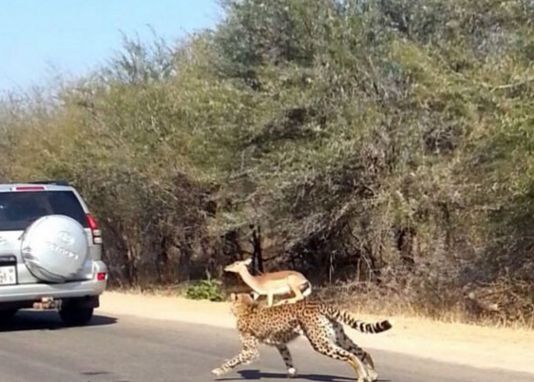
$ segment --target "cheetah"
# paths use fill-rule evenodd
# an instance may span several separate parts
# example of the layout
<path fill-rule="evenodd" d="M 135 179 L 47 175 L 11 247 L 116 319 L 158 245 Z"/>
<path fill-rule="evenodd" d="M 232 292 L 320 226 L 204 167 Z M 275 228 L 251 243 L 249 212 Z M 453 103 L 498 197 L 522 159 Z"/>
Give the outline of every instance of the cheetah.
<path fill-rule="evenodd" d="M 344 331 L 341 322 L 355 329 L 365 333 L 377 333 L 385 331 L 392 327 L 391 323 L 387 320 L 375 323 L 365 323 L 354 318 L 349 312 L 324 304 L 307 300 L 302 300 L 296 303 L 265 308 L 260 307 L 249 294 L 231 294 L 232 312 L 237 320 L 237 327 L 242 345 L 242 350 L 238 355 L 222 364 L 219 368 L 213 369 L 212 373 L 219 376 L 229 371 L 240 364 L 249 364 L 259 358 L 258 345 L 261 343 L 276 347 L 286 366 L 288 377 L 293 377 L 297 374 L 287 344 L 301 335 L 306 336 L 314 350 L 329 357 L 347 362 L 356 372 L 358 382 L 372 382 L 378 379 L 373 360 L 369 354 L 353 342 Z"/>

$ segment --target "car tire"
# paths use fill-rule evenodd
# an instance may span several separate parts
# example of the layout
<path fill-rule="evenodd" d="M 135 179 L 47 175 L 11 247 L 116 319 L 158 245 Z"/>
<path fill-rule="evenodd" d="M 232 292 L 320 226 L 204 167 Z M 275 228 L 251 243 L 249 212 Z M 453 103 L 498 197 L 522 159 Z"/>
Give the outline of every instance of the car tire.
<path fill-rule="evenodd" d="M 12 319 L 15 314 L 17 313 L 18 309 L 9 309 L 5 310 L 0 310 L 0 323 L 6 322 Z"/>
<path fill-rule="evenodd" d="M 21 255 L 26 266 L 35 277 L 42 281 L 54 283 L 62 283 L 75 278 L 85 262 L 89 252 L 89 246 L 86 232 L 81 224 L 71 217 L 56 214 L 43 216 L 31 224 L 23 234 L 21 242 Z"/>
<path fill-rule="evenodd" d="M 92 318 L 94 310 L 94 308 L 78 307 L 73 306 L 71 307 L 64 307 L 59 310 L 59 315 L 62 321 L 66 324 L 72 326 L 79 326 L 88 324 Z"/>

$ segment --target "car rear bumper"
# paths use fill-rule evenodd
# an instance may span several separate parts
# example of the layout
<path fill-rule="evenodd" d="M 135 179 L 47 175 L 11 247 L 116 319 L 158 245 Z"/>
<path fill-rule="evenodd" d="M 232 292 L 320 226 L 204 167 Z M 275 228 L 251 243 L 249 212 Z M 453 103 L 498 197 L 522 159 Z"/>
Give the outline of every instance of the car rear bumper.
<path fill-rule="evenodd" d="M 107 280 L 97 280 L 96 275 L 103 272 L 107 273 L 107 269 L 104 263 L 97 260 L 94 264 L 94 277 L 90 280 L 77 281 L 59 284 L 36 283 L 30 284 L 21 284 L 5 286 L 0 286 L 0 303 L 8 302 L 29 301 L 34 301 L 39 300 L 45 297 L 51 297 L 56 299 L 71 298 L 89 296 L 97 296 L 103 293 L 106 287 Z"/>

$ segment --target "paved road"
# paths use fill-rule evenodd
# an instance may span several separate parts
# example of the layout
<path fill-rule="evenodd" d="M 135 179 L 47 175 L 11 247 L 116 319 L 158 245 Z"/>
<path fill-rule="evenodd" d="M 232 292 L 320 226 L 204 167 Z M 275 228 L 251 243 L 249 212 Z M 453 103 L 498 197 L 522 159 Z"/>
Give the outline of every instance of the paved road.
<path fill-rule="evenodd" d="M 54 312 L 20 312 L 13 322 L 0 328 L 0 382 L 201 382 L 213 380 L 209 371 L 234 354 L 239 350 L 239 344 L 234 330 L 172 322 L 155 321 L 130 317 L 113 318 L 101 315 L 95 316 L 92 326 L 77 328 L 63 328 Z M 486 370 L 441 363 L 388 352 L 371 350 L 383 382 L 443 382 L 448 381 L 483 382 L 534 382 L 534 375 L 508 372 L 497 370 Z M 341 363 L 314 353 L 303 339 L 292 346 L 294 358 L 301 375 L 295 381 L 345 382 L 353 380 L 351 369 Z M 286 381 L 283 364 L 275 350 L 268 348 L 262 348 L 261 358 L 255 364 L 244 366 L 220 379 L 227 381 L 259 380 L 271 382 Z"/>

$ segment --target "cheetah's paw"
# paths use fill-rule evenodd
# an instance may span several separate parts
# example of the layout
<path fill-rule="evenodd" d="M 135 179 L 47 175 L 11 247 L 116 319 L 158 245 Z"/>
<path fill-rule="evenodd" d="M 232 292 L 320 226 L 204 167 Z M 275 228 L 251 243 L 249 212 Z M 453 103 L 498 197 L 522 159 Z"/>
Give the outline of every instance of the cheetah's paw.
<path fill-rule="evenodd" d="M 293 368 L 288 368 L 287 373 L 288 378 L 293 378 L 297 376 L 297 371 L 296 369 L 292 367 Z"/>
<path fill-rule="evenodd" d="M 211 369 L 211 373 L 217 376 L 220 376 L 226 373 L 227 371 L 222 368 L 216 368 L 212 370 Z"/>

